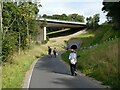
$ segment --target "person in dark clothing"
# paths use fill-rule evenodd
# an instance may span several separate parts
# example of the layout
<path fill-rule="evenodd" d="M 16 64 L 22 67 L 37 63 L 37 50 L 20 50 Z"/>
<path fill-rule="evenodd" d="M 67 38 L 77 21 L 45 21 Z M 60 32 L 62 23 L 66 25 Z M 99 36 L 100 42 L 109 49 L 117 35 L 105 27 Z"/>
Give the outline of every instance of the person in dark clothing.
<path fill-rule="evenodd" d="M 77 75 L 76 68 L 77 60 L 77 56 L 74 50 L 72 49 L 70 54 L 69 57 L 69 61 L 70 65 L 71 75 L 74 76 L 75 75 L 76 76 Z"/>
<path fill-rule="evenodd" d="M 71 64 L 70 62 L 70 66 L 71 74 L 72 76 L 76 75 L 75 76 L 77 75 L 76 70 L 76 62 L 75 64 Z"/>
<path fill-rule="evenodd" d="M 53 53 L 56 58 L 57 52 L 56 47 L 55 49 L 54 47 Z"/>
<path fill-rule="evenodd" d="M 51 53 L 52 51 L 51 47 L 49 45 L 48 48 L 48 55 L 52 57 Z"/>

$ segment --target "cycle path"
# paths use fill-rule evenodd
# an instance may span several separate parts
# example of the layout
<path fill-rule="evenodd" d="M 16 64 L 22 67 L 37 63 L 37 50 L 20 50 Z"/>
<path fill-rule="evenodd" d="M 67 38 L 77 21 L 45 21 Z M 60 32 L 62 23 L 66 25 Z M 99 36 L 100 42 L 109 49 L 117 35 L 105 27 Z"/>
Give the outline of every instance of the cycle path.
<path fill-rule="evenodd" d="M 32 76 L 30 82 L 29 88 L 95 88 L 95 90 L 98 88 L 104 88 L 102 89 L 106 88 L 95 80 L 93 80 L 79 73 L 78 74 L 77 76 L 71 76 L 69 66 L 64 63 L 61 59 L 61 55 L 59 54 L 56 59 L 54 56 L 50 57 L 47 55 L 38 60 L 34 67 L 32 74 Z"/>

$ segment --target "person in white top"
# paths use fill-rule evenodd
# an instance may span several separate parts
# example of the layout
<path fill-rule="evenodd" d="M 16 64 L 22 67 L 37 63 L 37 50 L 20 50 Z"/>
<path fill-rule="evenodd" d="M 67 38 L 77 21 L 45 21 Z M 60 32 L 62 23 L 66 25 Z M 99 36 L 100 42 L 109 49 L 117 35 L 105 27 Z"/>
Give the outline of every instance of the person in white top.
<path fill-rule="evenodd" d="M 70 65 L 71 75 L 74 76 L 75 75 L 76 76 L 77 75 L 76 70 L 77 59 L 77 55 L 75 51 L 76 50 L 71 49 L 71 52 L 69 56 L 69 61 Z"/>

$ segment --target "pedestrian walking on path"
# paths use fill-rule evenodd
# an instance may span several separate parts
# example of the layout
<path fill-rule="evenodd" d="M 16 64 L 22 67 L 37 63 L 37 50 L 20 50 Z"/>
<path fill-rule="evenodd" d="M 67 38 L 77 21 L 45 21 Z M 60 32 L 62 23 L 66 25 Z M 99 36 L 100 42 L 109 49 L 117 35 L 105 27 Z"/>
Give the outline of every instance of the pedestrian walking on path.
<path fill-rule="evenodd" d="M 56 59 L 57 52 L 56 48 L 54 48 L 53 53 Z"/>
<path fill-rule="evenodd" d="M 76 70 L 77 58 L 77 56 L 75 50 L 71 49 L 71 52 L 69 56 L 69 61 L 70 65 L 71 75 L 74 76 L 75 75 L 76 76 L 77 75 Z"/>
<path fill-rule="evenodd" d="M 52 56 L 51 54 L 52 50 L 50 46 L 48 46 L 48 47 L 48 54 L 51 58 Z"/>

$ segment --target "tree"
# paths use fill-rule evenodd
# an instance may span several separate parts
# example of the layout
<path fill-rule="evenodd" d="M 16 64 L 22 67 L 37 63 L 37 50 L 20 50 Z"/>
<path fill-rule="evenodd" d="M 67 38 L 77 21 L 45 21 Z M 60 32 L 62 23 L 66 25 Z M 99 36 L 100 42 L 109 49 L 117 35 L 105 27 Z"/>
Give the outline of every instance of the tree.
<path fill-rule="evenodd" d="M 69 20 L 71 21 L 80 22 L 84 22 L 84 17 L 75 13 L 74 14 L 70 14 L 68 17 Z"/>
<path fill-rule="evenodd" d="M 45 14 L 43 14 L 42 18 L 47 18 L 47 15 Z"/>
<path fill-rule="evenodd" d="M 119 25 L 120 27 L 120 10 L 119 12 L 120 8 L 120 1 L 118 2 L 103 2 L 103 6 L 102 11 L 107 12 L 107 15 L 106 15 L 109 22 L 112 22 L 115 28 L 120 30 Z"/>
<path fill-rule="evenodd" d="M 60 20 L 60 15 L 56 14 L 55 14 L 53 16 L 52 14 L 52 19 L 55 19 Z"/>
<path fill-rule="evenodd" d="M 99 14 L 95 14 L 93 17 L 93 28 L 95 29 L 100 25 L 98 24 L 100 20 L 98 19 L 100 19 L 100 15 Z"/>
<path fill-rule="evenodd" d="M 29 47 L 30 44 L 30 31 L 29 26 L 30 28 L 29 23 L 30 21 L 36 17 L 36 15 L 39 11 L 36 4 L 35 4 L 31 2 L 22 2 L 24 3 L 20 3 L 18 7 L 19 7 L 21 11 L 21 15 L 25 18 L 24 19 L 26 25 L 27 37 L 27 43 Z"/>
<path fill-rule="evenodd" d="M 71 21 L 80 22 L 84 22 L 84 18 L 85 20 L 84 16 L 76 14 L 72 14 L 68 15 L 64 14 L 60 15 L 58 14 L 54 14 L 51 16 L 49 16 L 45 14 L 41 17 L 51 19 L 64 20 Z"/>
<path fill-rule="evenodd" d="M 95 14 L 95 16 L 94 14 L 92 18 L 91 16 L 86 18 L 87 23 L 86 23 L 88 28 L 92 29 L 96 29 L 99 25 L 99 23 L 98 25 L 100 17 L 99 14 Z"/>
<path fill-rule="evenodd" d="M 61 20 L 67 20 L 67 15 L 66 14 L 62 14 L 61 16 Z"/>
<path fill-rule="evenodd" d="M 36 35 L 34 34 L 38 31 L 37 30 L 35 26 L 36 24 L 36 20 L 35 20 L 39 10 L 38 8 L 38 4 L 30 2 L 19 2 L 21 3 L 15 2 L 3 2 L 3 6 L 2 15 L 3 20 L 2 24 L 3 26 L 2 41 L 3 41 L 2 48 L 3 61 L 6 61 L 14 52 L 18 51 L 18 46 L 22 49 L 26 49 L 27 47 L 28 41 L 31 42 L 29 41 L 32 35 Z"/>
<path fill-rule="evenodd" d="M 86 22 L 87 25 L 88 30 L 90 27 L 91 29 L 93 25 L 93 21 L 91 16 L 86 18 L 87 24 Z"/>

